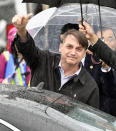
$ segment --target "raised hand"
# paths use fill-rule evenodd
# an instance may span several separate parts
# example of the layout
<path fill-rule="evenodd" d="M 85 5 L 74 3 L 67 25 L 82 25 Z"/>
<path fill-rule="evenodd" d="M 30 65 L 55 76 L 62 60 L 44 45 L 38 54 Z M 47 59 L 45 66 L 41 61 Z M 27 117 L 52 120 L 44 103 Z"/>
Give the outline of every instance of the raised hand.
<path fill-rule="evenodd" d="M 28 14 L 27 16 L 21 15 L 15 15 L 12 20 L 13 25 L 19 30 L 21 29 L 22 30 L 24 28 L 26 28 L 26 26 L 30 18 L 31 18 L 32 14 Z"/>
<path fill-rule="evenodd" d="M 98 39 L 97 35 L 95 34 L 92 28 L 88 23 L 84 21 L 82 26 L 80 23 L 79 26 L 79 31 L 83 32 L 83 33 L 85 36 L 91 43 L 92 44 L 96 43 Z M 78 21 L 81 22 L 80 18 Z"/>
<path fill-rule="evenodd" d="M 12 20 L 13 25 L 16 27 L 18 35 L 19 35 L 22 41 L 26 41 L 26 35 L 27 31 L 26 30 L 26 26 L 28 22 L 32 15 L 33 14 L 28 14 L 27 16 L 21 15 L 15 15 Z"/>

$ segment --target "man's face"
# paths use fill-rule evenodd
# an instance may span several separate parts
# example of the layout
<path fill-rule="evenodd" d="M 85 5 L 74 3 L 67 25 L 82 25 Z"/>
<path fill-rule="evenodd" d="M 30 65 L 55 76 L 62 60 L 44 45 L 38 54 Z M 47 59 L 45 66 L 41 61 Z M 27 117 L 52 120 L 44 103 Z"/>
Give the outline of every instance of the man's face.
<path fill-rule="evenodd" d="M 116 40 L 114 35 L 112 31 L 113 30 L 108 29 L 106 30 L 104 30 L 103 33 L 104 42 L 113 50 L 116 50 Z M 99 32 L 98 31 L 97 35 L 100 39 L 101 36 L 101 33 Z"/>
<path fill-rule="evenodd" d="M 63 44 L 60 44 L 59 52 L 61 53 L 61 63 L 71 65 L 78 65 L 82 59 L 83 58 L 84 58 L 86 53 L 86 49 L 81 46 L 77 40 L 73 35 L 67 35 L 67 37 L 65 39 Z"/>

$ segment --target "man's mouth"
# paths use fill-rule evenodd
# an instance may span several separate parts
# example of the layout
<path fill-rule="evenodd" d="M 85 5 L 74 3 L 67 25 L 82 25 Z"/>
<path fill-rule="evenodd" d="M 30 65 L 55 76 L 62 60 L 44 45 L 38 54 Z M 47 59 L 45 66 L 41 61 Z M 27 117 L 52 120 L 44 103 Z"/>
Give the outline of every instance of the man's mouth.
<path fill-rule="evenodd" d="M 71 56 L 67 57 L 72 60 L 75 60 L 76 58 Z"/>

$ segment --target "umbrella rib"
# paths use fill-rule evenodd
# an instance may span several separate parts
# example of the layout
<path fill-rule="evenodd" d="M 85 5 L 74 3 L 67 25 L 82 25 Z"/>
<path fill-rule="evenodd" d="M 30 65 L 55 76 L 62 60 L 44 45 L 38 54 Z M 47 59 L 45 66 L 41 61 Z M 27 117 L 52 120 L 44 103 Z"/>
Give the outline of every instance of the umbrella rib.
<path fill-rule="evenodd" d="M 101 32 L 101 39 L 103 39 L 103 38 L 102 25 L 101 15 L 100 8 L 100 0 L 98 0 L 99 13 L 99 19 Z"/>

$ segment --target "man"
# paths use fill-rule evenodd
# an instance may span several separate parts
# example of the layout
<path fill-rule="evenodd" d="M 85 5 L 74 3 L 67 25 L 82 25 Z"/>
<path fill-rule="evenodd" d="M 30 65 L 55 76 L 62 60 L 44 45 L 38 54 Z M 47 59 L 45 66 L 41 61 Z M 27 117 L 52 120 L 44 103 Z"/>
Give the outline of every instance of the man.
<path fill-rule="evenodd" d="M 101 110 L 110 114 L 114 116 L 116 116 L 116 87 L 115 89 L 116 85 L 116 71 L 110 67 L 102 61 L 102 65 L 100 70 L 99 71 L 98 83 L 100 95 L 100 108 Z M 108 28 L 102 28 L 102 36 L 104 40 L 105 44 L 106 44 L 114 51 L 116 51 L 116 40 L 115 35 L 113 31 L 114 30 L 112 30 Z M 101 38 L 101 34 L 99 30 L 97 33 L 98 38 Z"/>
<path fill-rule="evenodd" d="M 116 51 L 116 38 L 115 34 L 112 29 L 103 27 L 102 29 L 102 33 L 105 44 L 107 44 L 112 50 Z M 101 33 L 99 30 L 97 33 L 98 38 L 101 38 Z"/>
<path fill-rule="evenodd" d="M 94 32 L 92 28 L 88 23 L 84 22 L 83 21 L 83 26 L 81 25 L 79 25 L 79 30 L 83 32 L 84 35 L 85 33 L 86 38 L 90 41 L 92 46 L 89 47 L 89 49 L 99 56 L 106 64 L 104 65 L 102 65 L 102 67 L 109 68 L 109 66 L 113 69 L 109 71 L 105 69 L 106 70 L 106 74 L 105 72 L 101 74 L 100 73 L 101 80 L 99 88 L 101 85 L 101 92 L 100 96 L 103 96 L 100 99 L 100 108 L 104 111 L 111 114 L 112 115 L 116 116 L 116 111 L 115 113 L 116 107 L 116 91 L 115 87 L 116 83 L 116 52 L 108 47 L 107 44 L 109 43 L 104 43 L 102 40 L 98 39 L 98 37 Z M 106 41 L 106 38 L 104 34 L 103 36 L 105 41 Z M 111 39 L 110 37 L 110 41 L 111 43 Z M 112 40 L 116 41 L 114 39 L 114 38 Z"/>
<path fill-rule="evenodd" d="M 15 15 L 12 21 L 14 25 L 17 29 L 17 33 L 18 33 L 17 37 L 15 40 L 16 44 L 17 43 L 18 50 L 22 53 L 24 58 L 31 69 L 31 86 L 36 86 L 41 82 L 43 81 L 45 83 L 44 87 L 45 89 L 61 93 L 65 95 L 69 96 L 89 105 L 94 107 L 98 107 L 99 105 L 99 91 L 97 85 L 94 80 L 84 68 L 81 63 L 82 58 L 85 57 L 87 46 L 88 48 L 88 42 L 87 40 L 81 32 L 75 30 L 71 30 L 67 32 L 63 35 L 62 42 L 59 47 L 59 51 L 62 55 L 58 54 L 52 53 L 48 51 L 43 51 L 36 47 L 32 38 L 28 33 L 26 30 L 26 24 L 27 24 L 30 17 L 30 15 L 29 15 L 25 17 L 20 15 Z"/>
<path fill-rule="evenodd" d="M 79 30 L 82 31 L 86 38 L 91 42 L 91 46 L 89 46 L 89 48 L 94 54 L 98 54 L 96 55 L 100 57 L 99 58 L 103 60 L 105 63 L 111 67 L 116 70 L 116 55 L 115 51 L 111 51 L 113 50 L 109 48 L 102 40 L 98 39 L 97 35 L 95 34 L 92 28 L 88 23 L 84 21 L 82 26 L 80 23 L 79 28 Z M 81 21 L 80 19 L 79 21 Z"/>
<path fill-rule="evenodd" d="M 110 47 L 115 53 L 116 51 L 116 39 L 115 34 L 112 29 L 104 27 L 102 28 L 102 32 L 103 42 L 104 40 L 105 44 L 109 45 L 107 46 Z M 109 66 L 102 61 L 102 69 L 106 72 L 109 70 L 107 69 L 111 69 Z M 101 31 L 98 31 L 97 34 L 98 38 L 101 38 Z"/>
<path fill-rule="evenodd" d="M 100 70 L 101 66 L 101 61 L 99 61 L 99 60 L 95 55 L 94 57 L 93 53 L 88 50 L 87 51 L 86 56 L 80 61 L 84 64 L 83 65 L 86 69 L 91 75 L 95 80 L 96 82 L 99 76 L 96 74 L 98 74 L 98 70 Z M 62 41 L 63 34 L 72 29 L 79 30 L 79 25 L 75 23 L 68 23 L 64 25 L 63 26 L 61 29 L 60 38 L 61 43 Z"/>

